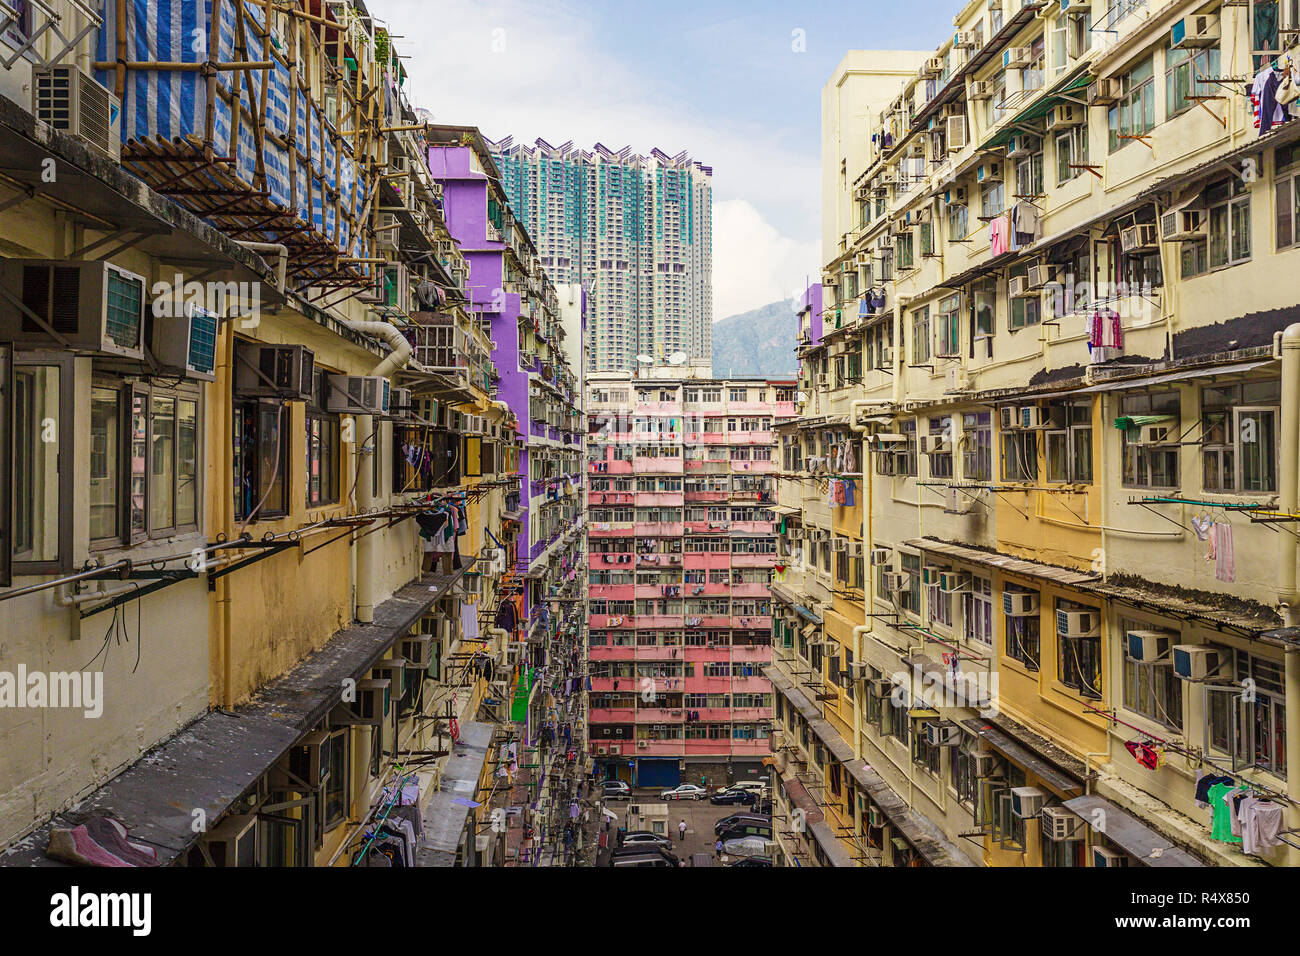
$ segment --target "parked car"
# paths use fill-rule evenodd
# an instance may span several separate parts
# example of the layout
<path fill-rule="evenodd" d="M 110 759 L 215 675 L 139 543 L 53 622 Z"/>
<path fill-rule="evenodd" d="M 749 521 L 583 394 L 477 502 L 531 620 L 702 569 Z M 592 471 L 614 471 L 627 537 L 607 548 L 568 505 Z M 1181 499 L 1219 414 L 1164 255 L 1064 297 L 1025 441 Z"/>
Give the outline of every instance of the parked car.
<path fill-rule="evenodd" d="M 673 846 L 672 840 L 664 836 L 648 831 L 630 831 L 618 833 L 618 847 L 642 845 L 658 846 L 669 849 Z"/>
<path fill-rule="evenodd" d="M 607 800 L 631 800 L 632 792 L 630 785 L 624 781 L 614 780 L 606 780 L 603 785 L 603 798 Z"/>
<path fill-rule="evenodd" d="M 745 781 L 740 781 L 731 785 L 727 790 L 741 790 L 762 795 L 766 795 L 768 789 L 768 785 L 766 781 L 758 780 L 747 780 Z"/>
<path fill-rule="evenodd" d="M 760 835 L 750 835 L 731 839 L 725 839 L 723 843 L 723 852 L 730 856 L 750 858 L 769 858 L 774 844 L 771 839 Z"/>
<path fill-rule="evenodd" d="M 746 790 L 729 788 L 715 793 L 709 796 L 709 802 L 714 805 L 723 805 L 750 804 L 754 798 L 752 794 Z"/>
<path fill-rule="evenodd" d="M 770 860 L 759 857 L 745 857 L 727 865 L 734 867 L 765 867 L 769 868 L 773 866 Z"/>
<path fill-rule="evenodd" d="M 773 809 L 772 801 L 770 797 L 762 797 L 760 798 L 753 798 L 750 804 L 752 812 L 756 814 L 770 817 Z"/>
<path fill-rule="evenodd" d="M 609 865 L 613 867 L 677 867 L 679 863 L 673 862 L 658 854 L 652 853 L 640 852 L 633 854 L 611 857 Z"/>
<path fill-rule="evenodd" d="M 764 820 L 760 822 L 756 820 L 741 820 L 717 833 L 717 837 L 725 842 L 750 837 L 760 837 L 770 841 L 772 837 L 772 829 L 770 820 Z"/>
<path fill-rule="evenodd" d="M 639 844 L 626 845 L 613 850 L 611 854 L 611 864 L 616 860 L 630 857 L 657 856 L 667 861 L 667 865 L 676 866 L 682 865 L 680 858 L 675 854 L 660 846 L 645 843 Z"/>
<path fill-rule="evenodd" d="M 669 790 L 663 791 L 660 795 L 663 800 L 680 800 L 684 799 L 697 800 L 706 798 L 708 794 L 704 788 L 694 784 L 685 783 Z"/>
<path fill-rule="evenodd" d="M 751 823 L 768 827 L 770 830 L 771 822 L 770 817 L 749 812 L 738 812 L 723 818 L 716 822 L 714 829 L 715 835 L 720 835 L 724 832 L 746 823 Z"/>

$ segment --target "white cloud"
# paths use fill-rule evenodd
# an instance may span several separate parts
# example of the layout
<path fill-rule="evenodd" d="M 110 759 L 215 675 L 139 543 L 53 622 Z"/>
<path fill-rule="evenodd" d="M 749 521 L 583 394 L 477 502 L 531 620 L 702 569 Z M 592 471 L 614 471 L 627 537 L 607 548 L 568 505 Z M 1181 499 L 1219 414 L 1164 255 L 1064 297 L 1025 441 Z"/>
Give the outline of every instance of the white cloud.
<path fill-rule="evenodd" d="M 556 146 L 570 139 L 582 149 L 600 142 L 615 150 L 627 145 L 640 154 L 657 147 L 672 155 L 682 150 L 714 169 L 714 318 L 720 318 L 784 297 L 818 263 L 819 163 L 815 145 L 799 151 L 781 143 L 772 126 L 728 120 L 724 104 L 709 104 L 707 91 L 680 88 L 680 77 L 647 75 L 635 71 L 605 48 L 593 24 L 568 4 L 513 0 L 484 3 L 455 0 L 439 4 L 434 18 L 428 3 L 415 0 L 370 0 L 370 11 L 390 23 L 410 74 L 407 92 L 413 104 L 430 110 L 439 122 L 474 125 L 493 140 L 510 134 L 527 143 L 540 136 Z M 803 235 L 783 235 L 772 223 L 789 223 Z"/>
<path fill-rule="evenodd" d="M 744 200 L 714 202 L 714 313 L 717 320 L 781 300 L 791 300 L 802 293 L 807 281 L 819 281 L 817 240 L 799 241 L 782 235 L 768 223 L 752 204 Z"/>

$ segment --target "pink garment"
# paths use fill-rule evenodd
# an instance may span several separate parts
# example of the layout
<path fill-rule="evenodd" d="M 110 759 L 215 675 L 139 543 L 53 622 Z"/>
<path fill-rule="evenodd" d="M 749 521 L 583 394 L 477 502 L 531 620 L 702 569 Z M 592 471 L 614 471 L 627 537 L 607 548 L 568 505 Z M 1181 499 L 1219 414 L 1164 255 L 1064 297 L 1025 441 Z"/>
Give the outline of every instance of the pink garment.
<path fill-rule="evenodd" d="M 1008 236 L 1009 222 L 1006 214 L 1002 214 L 990 221 L 989 232 L 991 251 L 991 255 L 995 257 L 1008 252 Z"/>
<path fill-rule="evenodd" d="M 1218 580 L 1231 583 L 1235 581 L 1235 557 L 1233 543 L 1233 532 L 1231 524 L 1224 522 L 1216 522 L 1212 538 L 1215 543 L 1215 575 Z"/>

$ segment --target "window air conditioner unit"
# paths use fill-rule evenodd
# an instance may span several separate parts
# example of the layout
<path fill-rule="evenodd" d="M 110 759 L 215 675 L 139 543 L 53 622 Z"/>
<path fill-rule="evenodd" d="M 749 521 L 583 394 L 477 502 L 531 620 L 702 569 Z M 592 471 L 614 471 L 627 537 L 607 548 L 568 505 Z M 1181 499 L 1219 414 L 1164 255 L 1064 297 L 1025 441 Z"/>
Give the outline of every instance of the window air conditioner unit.
<path fill-rule="evenodd" d="M 948 116 L 945 121 L 945 138 L 948 152 L 957 152 L 965 148 L 967 144 L 965 117 L 961 115 Z"/>
<path fill-rule="evenodd" d="M 816 377 L 816 383 L 819 388 L 827 388 L 829 384 L 829 373 L 818 373 Z"/>
<path fill-rule="evenodd" d="M 835 537 L 831 539 L 831 550 L 835 552 L 842 552 L 846 551 L 847 545 L 847 539 L 840 537 Z"/>
<path fill-rule="evenodd" d="M 1219 15 L 1213 14 L 1206 14 L 1185 17 L 1177 21 L 1172 25 L 1170 33 L 1170 44 L 1173 49 L 1207 47 L 1218 45 L 1221 35 Z"/>
<path fill-rule="evenodd" d="M 1011 137 L 1007 143 L 1007 159 L 1018 159 L 1030 156 L 1037 144 L 1037 139 L 1022 134 Z"/>
<path fill-rule="evenodd" d="M 1157 248 L 1159 243 L 1158 227 L 1154 224 L 1137 224 L 1123 228 L 1121 232 L 1121 250 L 1126 253 Z"/>
<path fill-rule="evenodd" d="M 1016 276 L 1010 278 L 1008 288 L 1009 296 L 1013 298 L 1022 298 L 1028 296 L 1028 278 L 1025 276 Z"/>
<path fill-rule="evenodd" d="M 121 132 L 121 107 L 116 96 L 91 76 L 74 65 L 60 65 L 45 67 L 34 67 L 32 73 L 33 114 L 36 118 L 57 130 L 70 133 L 116 163 L 120 162 Z"/>
<path fill-rule="evenodd" d="M 1003 591 L 1003 608 L 1005 616 L 1016 617 L 1023 617 L 1036 615 L 1039 610 L 1039 594 L 1032 592 Z"/>
<path fill-rule="evenodd" d="M 1064 806 L 1043 806 L 1040 815 L 1040 831 L 1043 838 L 1056 842 L 1083 840 L 1085 835 L 1083 819 Z"/>
<path fill-rule="evenodd" d="M 150 351 L 164 371 L 178 373 L 190 380 L 215 381 L 215 352 L 219 321 L 218 316 L 190 303 L 185 306 L 184 315 L 170 317 L 148 316 L 146 324 L 150 331 L 149 339 Z"/>
<path fill-rule="evenodd" d="M 1038 429 L 1043 427 L 1048 423 L 1043 409 L 1037 405 L 1020 406 L 1018 412 L 1019 426 L 1023 429 Z"/>
<path fill-rule="evenodd" d="M 202 846 L 214 867 L 253 867 L 257 865 L 257 816 L 253 814 L 232 814 L 222 820 L 202 838 Z M 199 857 L 200 865 L 207 865 L 200 851 Z"/>
<path fill-rule="evenodd" d="M 848 541 L 846 545 L 846 552 L 850 558 L 861 558 L 863 555 L 863 546 L 862 542 L 856 541 Z"/>
<path fill-rule="evenodd" d="M 1103 867 L 1112 868 L 1128 866 L 1128 858 L 1126 854 L 1112 850 L 1106 847 L 1094 846 L 1092 851 L 1093 859 L 1093 867 Z"/>
<path fill-rule="evenodd" d="M 37 345 L 49 348 L 65 348 L 143 361 L 147 281 L 141 276 L 107 262 L 74 260 L 4 259 L 0 265 L 4 292 L 23 304 L 24 310 L 6 296 L 0 303 L 0 339 L 24 346 Z"/>
<path fill-rule="evenodd" d="M 1219 651 L 1207 645 L 1174 645 L 1172 649 L 1173 669 L 1176 676 L 1184 680 L 1193 681 L 1203 680 L 1217 672 L 1220 666 L 1220 656 Z"/>
<path fill-rule="evenodd" d="M 869 680 L 869 686 L 874 697 L 883 700 L 892 697 L 894 690 L 894 685 L 890 680 L 883 678 Z"/>
<path fill-rule="evenodd" d="M 932 455 L 949 453 L 951 449 L 950 441 L 942 436 L 930 435 L 932 436 L 922 436 L 919 440 L 920 450 L 923 454 Z"/>
<path fill-rule="evenodd" d="M 394 420 L 405 420 L 411 418 L 414 412 L 412 393 L 410 389 L 400 388 L 393 388 L 390 393 L 390 400 L 389 413 Z"/>
<path fill-rule="evenodd" d="M 956 49 L 974 49 L 976 46 L 976 37 L 974 31 L 960 31 L 954 34 L 952 46 Z"/>
<path fill-rule="evenodd" d="M 1122 87 L 1119 79 L 1112 77 L 1095 80 L 1089 87 L 1087 99 L 1089 106 L 1109 106 L 1115 104 L 1123 94 Z"/>
<path fill-rule="evenodd" d="M 1003 69 L 1023 69 L 1034 63 L 1033 47 L 1009 47 L 1003 51 Z"/>
<path fill-rule="evenodd" d="M 1163 629 L 1153 630 L 1130 630 L 1125 633 L 1125 644 L 1129 660 L 1147 663 L 1159 662 L 1170 663 L 1169 654 L 1172 643 L 1178 636 L 1176 632 Z"/>
<path fill-rule="evenodd" d="M 1017 408 L 1015 406 L 1005 405 L 1000 407 L 999 411 L 1000 421 L 1000 426 L 1002 430 L 1016 430 L 1021 427 Z"/>
<path fill-rule="evenodd" d="M 977 80 L 970 83 L 969 96 L 972 101 L 988 100 L 992 98 L 994 92 L 994 88 L 991 82 L 986 80 Z"/>
<path fill-rule="evenodd" d="M 356 414 L 388 415 L 391 400 L 390 383 L 386 378 L 375 376 L 328 375 L 327 411 Z"/>
<path fill-rule="evenodd" d="M 1029 266 L 1027 278 L 1029 287 L 1034 290 L 1040 290 L 1055 279 L 1055 267 L 1048 264 L 1038 264 Z"/>
<path fill-rule="evenodd" d="M 314 353 L 303 346 L 291 345 L 263 345 L 240 351 L 236 360 L 235 393 L 240 398 L 265 397 L 276 397 L 287 400 L 311 400 L 315 390 L 315 372 Z"/>
<path fill-rule="evenodd" d="M 597 755 L 606 755 L 608 752 L 608 748 L 605 746 L 597 746 L 596 751 Z"/>
<path fill-rule="evenodd" d="M 938 586 L 942 574 L 946 573 L 950 569 L 936 565 L 924 565 L 922 568 L 922 584 L 928 586 Z"/>
<path fill-rule="evenodd" d="M 287 759 L 289 773 L 308 787 L 315 788 L 323 786 L 329 774 L 329 766 L 324 754 L 324 745 L 329 739 L 329 733 L 324 730 L 311 732 L 290 748 Z"/>
<path fill-rule="evenodd" d="M 1058 636 L 1066 638 L 1083 638 L 1095 636 L 1099 633 L 1100 620 L 1098 611 L 1092 610 L 1070 610 L 1058 609 L 1056 613 Z"/>
<path fill-rule="evenodd" d="M 1049 113 L 1046 120 L 1046 130 L 1056 130 L 1081 125 L 1085 122 L 1084 108 L 1076 104 L 1064 103 L 1056 105 Z"/>
<path fill-rule="evenodd" d="M 994 754 L 987 752 L 976 752 L 969 755 L 973 774 L 978 779 L 986 779 L 992 777 L 997 769 L 997 761 Z"/>
<path fill-rule="evenodd" d="M 886 822 L 882 809 L 876 805 L 872 805 L 867 808 L 867 826 L 874 828 L 882 828 Z"/>
<path fill-rule="evenodd" d="M 881 577 L 883 588 L 890 593 L 897 593 L 907 588 L 908 584 L 907 580 L 908 576 L 905 572 L 891 572 L 883 572 Z"/>
<path fill-rule="evenodd" d="M 984 163 L 977 167 L 976 174 L 977 181 L 981 183 L 992 183 L 1001 182 L 1001 168 L 999 163 Z"/>
<path fill-rule="evenodd" d="M 890 562 L 892 553 L 890 549 L 886 548 L 872 548 L 870 552 L 870 563 L 872 567 L 888 565 Z"/>
<path fill-rule="evenodd" d="M 936 76 L 942 74 L 944 62 L 942 57 L 930 57 L 925 62 L 922 71 L 922 75 Z"/>
<path fill-rule="evenodd" d="M 431 653 L 432 641 L 431 637 L 427 635 L 413 635 L 403 639 L 400 644 L 400 654 L 407 661 L 409 666 L 415 669 L 427 669 L 431 663 L 432 657 Z"/>
<path fill-rule="evenodd" d="M 617 755 L 621 754 L 622 749 L 622 745 L 609 745 L 609 751 L 610 755 Z"/>
<path fill-rule="evenodd" d="M 971 580 L 967 573 L 958 571 L 942 572 L 939 578 L 939 587 L 941 592 L 948 593 L 958 593 L 970 590 Z"/>
<path fill-rule="evenodd" d="M 1029 819 L 1037 816 L 1042 809 L 1046 795 L 1039 787 L 1011 787 L 1012 807 L 1013 812 L 1019 819 Z"/>
<path fill-rule="evenodd" d="M 1129 443 L 1140 445 L 1158 445 L 1176 443 L 1179 436 L 1176 426 L 1165 423 L 1163 424 L 1151 424 L 1141 426 L 1138 430 L 1137 440 Z"/>
<path fill-rule="evenodd" d="M 1203 209 L 1176 209 L 1165 213 L 1160 218 L 1160 239 L 1164 241 L 1185 241 L 1205 238 L 1207 221 Z"/>
<path fill-rule="evenodd" d="M 648 747 L 648 740 L 637 740 L 637 746 L 640 750 Z"/>

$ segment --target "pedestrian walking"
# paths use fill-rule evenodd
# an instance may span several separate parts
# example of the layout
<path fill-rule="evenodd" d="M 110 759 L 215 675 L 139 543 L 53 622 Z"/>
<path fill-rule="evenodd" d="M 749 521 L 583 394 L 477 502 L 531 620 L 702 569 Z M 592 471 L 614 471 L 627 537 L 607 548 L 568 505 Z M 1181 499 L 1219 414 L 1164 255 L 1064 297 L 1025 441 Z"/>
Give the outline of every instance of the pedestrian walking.
<path fill-rule="evenodd" d="M 718 838 L 715 843 L 715 856 L 720 860 L 723 850 L 723 842 L 721 838 Z"/>
<path fill-rule="evenodd" d="M 678 823 L 679 841 L 684 842 L 688 826 L 686 821 L 683 819 Z"/>

